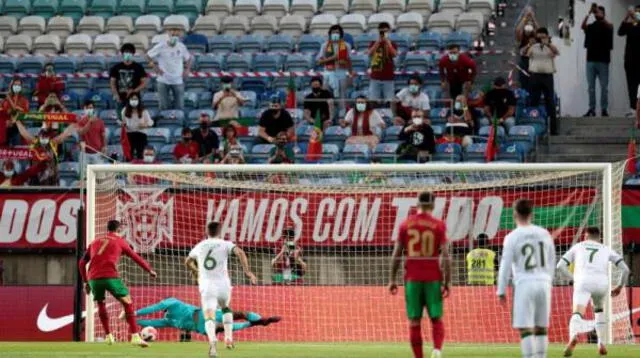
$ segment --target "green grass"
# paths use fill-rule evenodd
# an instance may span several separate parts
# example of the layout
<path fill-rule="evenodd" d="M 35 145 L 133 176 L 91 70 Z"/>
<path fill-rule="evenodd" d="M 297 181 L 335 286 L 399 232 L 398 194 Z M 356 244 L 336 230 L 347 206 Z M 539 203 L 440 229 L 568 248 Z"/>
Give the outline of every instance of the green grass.
<path fill-rule="evenodd" d="M 99 343 L 17 343 L 0 342 L 0 358 L 25 357 L 123 357 L 207 357 L 207 344 L 202 342 L 194 343 L 156 343 L 145 349 L 138 348 L 122 343 L 111 346 Z M 284 357 L 301 358 L 377 358 L 412 357 L 408 344 L 378 344 L 364 344 L 342 343 L 328 344 L 310 343 L 306 344 L 262 343 L 244 343 L 240 342 L 234 351 L 219 351 L 219 358 L 280 358 Z M 443 357 L 486 357 L 490 358 L 509 357 L 520 357 L 519 345 L 495 345 L 445 344 Z M 609 357 L 640 357 L 640 346 L 609 346 Z M 579 345 L 574 354 L 576 358 L 597 357 L 595 345 Z M 551 345 L 548 357 L 561 357 L 564 346 Z M 431 352 L 426 348 L 424 352 Z"/>

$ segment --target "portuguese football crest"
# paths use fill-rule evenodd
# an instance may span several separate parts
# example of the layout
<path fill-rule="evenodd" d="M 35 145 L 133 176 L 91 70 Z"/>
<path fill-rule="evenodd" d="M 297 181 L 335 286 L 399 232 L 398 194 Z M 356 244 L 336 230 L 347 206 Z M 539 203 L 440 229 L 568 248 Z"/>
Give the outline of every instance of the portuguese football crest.
<path fill-rule="evenodd" d="M 124 193 L 118 198 L 117 205 L 117 216 L 122 223 L 123 229 L 122 233 L 125 238 L 133 247 L 136 252 L 140 253 L 153 252 L 156 247 L 165 239 L 171 242 L 173 237 L 173 198 L 164 196 L 164 189 L 157 190 L 143 189 L 124 189 Z"/>

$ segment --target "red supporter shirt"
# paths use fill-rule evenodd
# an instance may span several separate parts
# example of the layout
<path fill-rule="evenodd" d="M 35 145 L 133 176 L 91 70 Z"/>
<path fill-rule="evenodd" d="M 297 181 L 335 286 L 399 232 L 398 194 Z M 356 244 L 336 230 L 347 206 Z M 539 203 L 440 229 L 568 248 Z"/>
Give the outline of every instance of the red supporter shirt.
<path fill-rule="evenodd" d="M 443 277 L 440 267 L 439 259 L 440 251 L 446 243 L 446 227 L 444 222 L 435 218 L 431 214 L 425 213 L 420 213 L 408 217 L 400 226 L 399 239 L 404 248 L 406 256 L 405 269 L 405 281 L 429 282 L 442 281 Z"/>
<path fill-rule="evenodd" d="M 129 257 L 141 267 L 148 272 L 152 271 L 151 266 L 141 257 L 131 249 L 126 241 L 121 237 L 112 233 L 108 234 L 93 241 L 84 256 L 79 263 L 80 273 L 84 281 L 91 280 L 109 278 L 118 278 L 119 274 L 117 269 L 117 265 L 121 255 L 124 254 Z M 85 266 L 90 262 L 88 273 Z"/>
<path fill-rule="evenodd" d="M 476 75 L 476 65 L 475 61 L 465 54 L 460 54 L 456 62 L 452 62 L 446 55 L 441 58 L 439 63 L 440 77 L 443 82 L 445 80 L 451 83 L 462 83 L 474 80 Z"/>
<path fill-rule="evenodd" d="M 38 100 L 38 104 L 41 105 L 45 103 L 46 99 L 51 92 L 56 93 L 59 99 L 64 89 L 65 85 L 63 80 L 57 76 L 49 77 L 41 75 L 36 86 Z"/>
<path fill-rule="evenodd" d="M 102 150 L 102 148 L 106 147 L 105 136 L 105 127 L 104 122 L 100 119 L 95 119 L 89 123 L 89 119 L 87 116 L 83 116 L 78 123 L 79 127 L 83 128 L 87 125 L 89 126 L 88 131 L 84 134 L 80 136 L 81 140 L 84 141 L 87 146 L 86 148 L 86 152 L 91 154 L 96 153 Z"/>
<path fill-rule="evenodd" d="M 12 111 L 11 106 L 8 100 L 4 99 L 0 104 L 0 145 L 5 144 L 7 140 L 6 135 L 7 128 L 9 127 L 9 123 L 11 119 Z M 21 95 L 14 95 L 13 100 L 16 106 L 22 108 L 25 112 L 29 112 L 29 102 L 27 98 Z"/>
<path fill-rule="evenodd" d="M 388 54 L 384 55 L 382 46 L 379 46 L 375 53 L 370 55 L 370 78 L 376 80 L 385 81 L 389 81 L 394 80 L 394 58 Z M 369 45 L 369 50 L 374 46 L 376 42 L 371 42 Z M 397 45 L 392 42 L 393 48 L 397 50 Z"/>
<path fill-rule="evenodd" d="M 187 156 L 195 161 L 199 155 L 199 144 L 193 140 L 186 144 L 183 142 L 177 143 L 174 150 L 174 155 L 176 160 L 179 161 L 185 156 Z"/>

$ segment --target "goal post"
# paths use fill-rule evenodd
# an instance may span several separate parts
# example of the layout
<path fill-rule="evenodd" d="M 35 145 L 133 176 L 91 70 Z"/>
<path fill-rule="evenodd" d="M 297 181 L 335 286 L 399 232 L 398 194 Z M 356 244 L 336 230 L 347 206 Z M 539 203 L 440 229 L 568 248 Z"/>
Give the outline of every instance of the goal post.
<path fill-rule="evenodd" d="M 171 296 L 199 307 L 199 293 L 183 264 L 189 249 L 204 237 L 206 221 L 220 221 L 224 238 L 235 242 L 248 253 L 250 263 L 260 282 L 258 286 L 250 286 L 232 257 L 229 272 L 234 287 L 231 309 L 281 316 L 283 320 L 272 327 L 249 328 L 236 334 L 242 341 L 330 342 L 338 341 L 390 342 L 405 341 L 406 319 L 402 295 L 390 296 L 384 287 L 388 279 L 389 257 L 401 221 L 414 210 L 417 193 L 429 189 L 436 197 L 434 215 L 446 221 L 448 238 L 452 241 L 453 285 L 452 296 L 444 301 L 448 342 L 505 343 L 517 342 L 517 337 L 510 327 L 510 311 L 497 304 L 494 285 L 469 284 L 465 258 L 481 232 L 490 238 L 488 247 L 499 255 L 505 234 L 515 227 L 510 206 L 519 197 L 531 198 L 536 206 L 534 222 L 552 231 L 559 256 L 581 237 L 588 226 L 601 226 L 605 243 L 620 253 L 622 246 L 620 195 L 624 170 L 622 164 L 600 163 L 466 163 L 462 164 L 373 164 L 279 165 L 129 164 L 87 166 L 86 243 L 106 232 L 106 221 L 117 218 L 123 223 L 123 234 L 132 247 L 151 263 L 160 276 L 153 282 L 130 259 L 123 258 L 119 269 L 130 290 L 137 310 Z M 557 276 L 554 282 L 550 341 L 565 341 L 572 309 L 570 283 Z M 630 342 L 631 332 L 627 311 L 625 292 L 616 298 L 607 300 L 608 341 L 614 343 Z M 85 341 L 93 341 L 103 335 L 93 304 L 86 304 Z M 113 333 L 120 339 L 126 338 L 126 323 L 117 319 L 121 309 L 111 297 L 107 301 Z M 292 252 L 285 249 L 284 230 L 294 229 L 297 254 L 307 263 L 302 271 Z M 160 340 L 177 341 L 181 334 L 177 329 L 160 330 Z M 287 260 L 272 264 L 280 251 L 287 252 Z M 610 282 L 617 279 L 617 272 L 612 269 Z"/>

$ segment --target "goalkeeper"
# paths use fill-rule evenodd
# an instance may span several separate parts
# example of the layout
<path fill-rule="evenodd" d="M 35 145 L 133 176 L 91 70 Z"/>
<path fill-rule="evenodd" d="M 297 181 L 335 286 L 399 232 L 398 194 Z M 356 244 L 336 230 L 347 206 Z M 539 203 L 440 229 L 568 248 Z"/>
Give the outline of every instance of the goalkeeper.
<path fill-rule="evenodd" d="M 149 326 L 157 328 L 176 328 L 188 332 L 195 331 L 203 335 L 207 334 L 204 327 L 205 320 L 201 308 L 183 302 L 173 297 L 169 297 L 159 302 L 140 309 L 135 312 L 136 316 L 142 316 L 161 311 L 165 312 L 163 317 L 158 319 L 136 319 L 137 324 L 144 327 Z M 255 326 L 265 326 L 278 322 L 282 319 L 276 316 L 263 319 L 259 314 L 252 312 L 245 312 L 239 311 L 233 313 L 233 331 L 237 331 Z M 222 310 L 216 310 L 216 333 L 223 332 L 222 317 Z M 234 322 L 237 320 L 246 320 L 243 322 Z"/>

